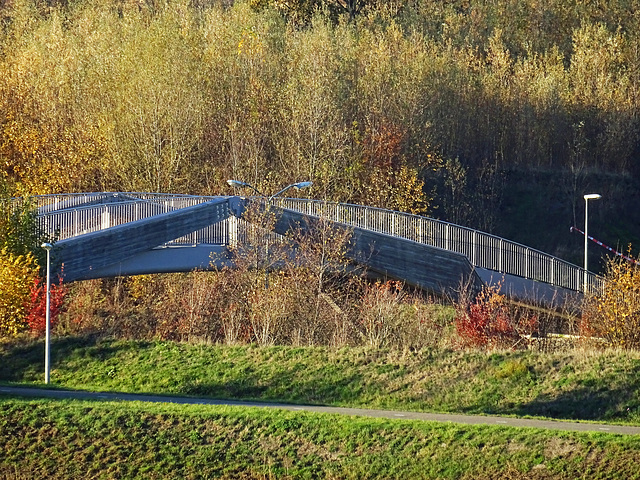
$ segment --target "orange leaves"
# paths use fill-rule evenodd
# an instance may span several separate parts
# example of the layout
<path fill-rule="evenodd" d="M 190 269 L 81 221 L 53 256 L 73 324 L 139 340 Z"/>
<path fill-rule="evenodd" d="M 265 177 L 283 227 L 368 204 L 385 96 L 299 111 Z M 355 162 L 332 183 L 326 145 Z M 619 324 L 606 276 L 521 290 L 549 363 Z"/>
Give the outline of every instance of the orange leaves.
<path fill-rule="evenodd" d="M 365 137 L 363 143 L 363 154 L 365 163 L 374 168 L 390 169 L 395 167 L 396 169 L 401 159 L 402 143 L 404 138 L 404 134 L 398 126 L 386 121 L 375 131 L 369 131 Z"/>
<path fill-rule="evenodd" d="M 363 168 L 362 172 L 362 198 L 357 200 L 364 204 L 413 213 L 426 213 L 428 206 L 428 201 L 423 191 L 424 183 L 420 178 L 418 169 L 408 163 L 403 153 L 404 144 L 406 135 L 399 126 L 389 122 L 384 122 L 374 131 L 367 131 L 362 143 Z"/>
<path fill-rule="evenodd" d="M 489 349 L 502 348 L 515 348 L 520 342 L 523 335 L 528 335 L 537 330 L 538 321 L 536 316 L 526 315 L 519 315 L 510 309 L 506 301 L 505 295 L 500 294 L 501 285 L 495 285 L 484 287 L 476 297 L 474 303 L 458 306 L 455 321 L 456 330 L 462 341 L 463 346 Z"/>

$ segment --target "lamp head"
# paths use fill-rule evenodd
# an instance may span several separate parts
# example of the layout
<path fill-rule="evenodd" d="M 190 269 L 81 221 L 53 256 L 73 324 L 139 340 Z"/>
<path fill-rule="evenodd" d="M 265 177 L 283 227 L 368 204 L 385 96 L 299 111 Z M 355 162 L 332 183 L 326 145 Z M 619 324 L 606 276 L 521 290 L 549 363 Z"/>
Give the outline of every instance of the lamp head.
<path fill-rule="evenodd" d="M 302 181 L 304 182 L 299 182 L 293 185 L 298 189 L 301 189 L 309 187 L 313 184 L 312 183 L 311 181 Z"/>
<path fill-rule="evenodd" d="M 228 181 L 227 179 L 227 184 L 233 187 L 245 187 L 249 185 L 244 182 L 242 182 L 237 180 L 229 179 Z"/>
<path fill-rule="evenodd" d="M 53 247 L 53 245 L 49 243 L 43 243 L 41 246 L 41 248 L 45 249 L 46 251 L 50 251 Z"/>
<path fill-rule="evenodd" d="M 600 199 L 602 195 L 594 193 L 592 194 L 585 194 L 584 197 L 585 201 L 593 199 L 593 200 Z"/>

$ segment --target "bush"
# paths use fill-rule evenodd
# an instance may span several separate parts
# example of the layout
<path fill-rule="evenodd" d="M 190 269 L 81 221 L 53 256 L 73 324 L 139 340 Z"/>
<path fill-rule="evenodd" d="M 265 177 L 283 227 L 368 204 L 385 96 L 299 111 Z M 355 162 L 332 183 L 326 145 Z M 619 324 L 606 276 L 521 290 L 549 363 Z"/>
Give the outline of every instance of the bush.
<path fill-rule="evenodd" d="M 458 305 L 455 322 L 456 330 L 464 347 L 477 347 L 486 349 L 507 348 L 515 348 L 524 344 L 522 340 L 524 335 L 529 335 L 537 329 L 537 316 L 520 316 L 511 311 L 504 295 L 500 294 L 501 285 L 493 286 L 486 285 L 476 297 L 474 303 L 468 304 L 463 303 Z"/>
<path fill-rule="evenodd" d="M 44 325 L 45 300 L 44 289 L 41 285 L 39 265 L 45 264 L 46 252 L 41 247 L 42 242 L 51 241 L 38 224 L 36 207 L 30 198 L 11 199 L 9 188 L 4 178 L 0 175 L 0 335 L 13 336 L 33 325 L 32 329 L 39 330 L 40 316 Z M 62 290 L 58 290 L 55 297 L 56 303 L 61 293 L 59 308 L 62 304 Z"/>
<path fill-rule="evenodd" d="M 581 326 L 581 334 L 586 337 L 595 338 L 603 338 L 612 346 L 627 349 L 640 347 L 640 267 L 637 263 L 619 257 L 607 261 L 605 277 L 602 290 L 599 294 L 590 296 L 586 299 Z"/>
<path fill-rule="evenodd" d="M 0 336 L 14 336 L 28 327 L 25 321 L 30 299 L 31 286 L 37 278 L 37 265 L 31 253 L 24 255 L 17 255 L 11 252 L 5 246 L 0 251 Z"/>
<path fill-rule="evenodd" d="M 387 281 L 365 285 L 359 311 L 359 324 L 362 342 L 366 345 L 374 348 L 389 347 L 401 350 L 436 346 L 443 342 L 445 328 L 451 321 L 439 312 L 436 304 L 408 291 L 402 283 L 397 281 Z"/>
<path fill-rule="evenodd" d="M 30 302 L 27 306 L 26 322 L 32 334 L 39 335 L 43 335 L 46 330 L 46 283 L 36 277 L 33 281 L 30 291 Z M 57 285 L 52 283 L 50 286 L 50 327 L 54 327 L 63 308 L 65 297 L 67 293 L 67 289 L 62 284 L 62 278 L 59 278 Z"/>

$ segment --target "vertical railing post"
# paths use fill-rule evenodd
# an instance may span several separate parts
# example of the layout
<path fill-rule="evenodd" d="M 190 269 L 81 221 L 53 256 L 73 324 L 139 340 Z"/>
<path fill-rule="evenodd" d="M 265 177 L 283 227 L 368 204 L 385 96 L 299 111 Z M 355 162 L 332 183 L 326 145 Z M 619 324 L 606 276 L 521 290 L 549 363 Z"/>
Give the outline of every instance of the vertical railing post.
<path fill-rule="evenodd" d="M 100 228 L 102 229 L 106 229 L 110 227 L 110 217 L 109 213 L 108 208 L 109 207 L 105 206 L 101 215 L 101 223 Z"/>
<path fill-rule="evenodd" d="M 450 245 L 450 237 L 449 226 L 451 226 L 447 223 L 445 226 L 445 247 L 447 250 L 451 250 Z"/>
<path fill-rule="evenodd" d="M 575 270 L 576 274 L 575 283 L 575 290 L 579 290 L 579 288 L 581 281 L 582 276 L 581 274 L 581 270 L 580 268 L 576 268 Z"/>
<path fill-rule="evenodd" d="M 238 244 L 238 218 L 235 216 L 230 216 L 228 219 L 228 243 L 235 248 Z"/>
<path fill-rule="evenodd" d="M 476 255 L 477 247 L 477 231 L 475 230 L 473 231 L 472 242 L 472 264 L 477 267 L 477 253 Z"/>

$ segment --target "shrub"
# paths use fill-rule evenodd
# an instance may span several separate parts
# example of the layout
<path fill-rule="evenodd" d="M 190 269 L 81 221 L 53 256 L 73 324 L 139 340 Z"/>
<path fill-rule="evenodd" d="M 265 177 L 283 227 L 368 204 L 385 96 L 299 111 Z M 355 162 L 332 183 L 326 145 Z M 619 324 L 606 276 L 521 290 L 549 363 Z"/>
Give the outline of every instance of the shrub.
<path fill-rule="evenodd" d="M 30 302 L 26 308 L 26 323 L 33 334 L 38 335 L 44 334 L 46 330 L 46 283 L 36 277 L 33 280 L 30 290 Z M 55 325 L 62 310 L 67 290 L 62 283 L 62 278 L 59 278 L 58 284 L 51 283 L 50 288 L 50 321 L 51 329 Z"/>
<path fill-rule="evenodd" d="M 404 295 L 402 283 L 394 281 L 387 281 L 383 283 L 379 282 L 365 287 L 360 316 L 360 322 L 362 330 L 363 340 L 367 345 L 375 348 L 379 348 L 386 345 L 390 342 L 391 338 L 398 329 L 400 319 L 398 315 L 399 306 L 403 299 Z"/>
<path fill-rule="evenodd" d="M 486 285 L 476 297 L 474 303 L 458 305 L 455 322 L 456 330 L 464 347 L 477 347 L 486 349 L 505 348 L 514 348 L 520 345 L 523 335 L 532 333 L 537 328 L 537 318 L 533 316 L 529 317 L 525 316 L 518 317 L 511 311 L 506 301 L 505 295 L 499 293 L 501 285 L 492 286 Z"/>
<path fill-rule="evenodd" d="M 13 336 L 26 329 L 25 316 L 28 310 L 31 286 L 37 278 L 37 264 L 31 254 L 19 255 L 12 253 L 4 246 L 0 251 L 0 336 Z"/>
<path fill-rule="evenodd" d="M 44 241 L 52 241 L 44 233 L 37 222 L 37 209 L 30 198 L 12 199 L 10 195 L 10 190 L 4 178 L 0 175 L 0 335 L 8 335 L 13 336 L 29 327 L 27 316 L 34 309 L 34 322 L 37 315 L 34 308 L 36 308 L 35 297 L 32 297 L 32 287 L 40 282 L 39 276 L 39 265 L 44 264 L 45 252 L 40 246 Z M 44 305 L 40 310 L 44 312 Z"/>
<path fill-rule="evenodd" d="M 626 349 L 640 347 L 640 267 L 637 263 L 619 257 L 607 261 L 604 283 L 600 294 L 589 296 L 585 301 L 581 326 L 581 334 L 586 337 L 596 337 L 606 339 L 610 345 Z"/>
<path fill-rule="evenodd" d="M 450 320 L 442 308 L 419 294 L 408 291 L 403 283 L 396 281 L 369 283 L 364 286 L 362 294 L 358 317 L 361 337 L 361 341 L 366 345 L 374 348 L 387 347 L 403 350 L 437 346 L 443 344 L 446 339 L 445 330 L 446 326 L 450 324 Z"/>

